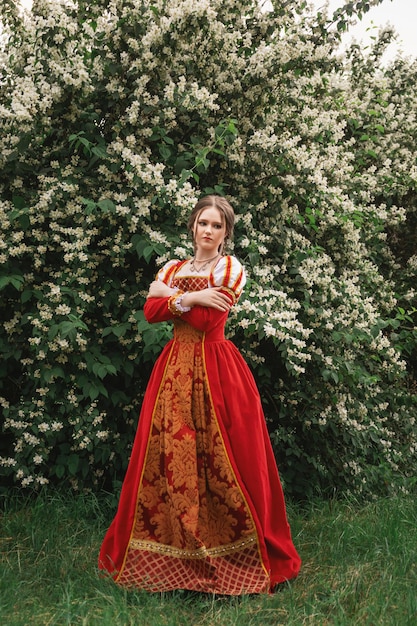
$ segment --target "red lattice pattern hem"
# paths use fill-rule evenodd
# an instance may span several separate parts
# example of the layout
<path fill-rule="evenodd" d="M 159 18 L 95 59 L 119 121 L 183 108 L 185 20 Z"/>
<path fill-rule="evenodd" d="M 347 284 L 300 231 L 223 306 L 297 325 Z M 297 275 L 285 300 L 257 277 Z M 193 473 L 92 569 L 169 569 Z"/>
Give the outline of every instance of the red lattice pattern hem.
<path fill-rule="evenodd" d="M 123 570 L 117 579 L 117 583 L 123 586 L 139 588 L 152 592 L 159 592 L 183 589 L 202 592 L 230 595 L 239 595 L 253 593 L 268 593 L 270 584 L 270 580 L 261 562 L 258 548 L 256 544 L 246 546 L 240 550 L 235 550 L 224 556 L 206 556 L 202 559 L 173 557 L 146 550 L 141 550 L 130 547 Z"/>

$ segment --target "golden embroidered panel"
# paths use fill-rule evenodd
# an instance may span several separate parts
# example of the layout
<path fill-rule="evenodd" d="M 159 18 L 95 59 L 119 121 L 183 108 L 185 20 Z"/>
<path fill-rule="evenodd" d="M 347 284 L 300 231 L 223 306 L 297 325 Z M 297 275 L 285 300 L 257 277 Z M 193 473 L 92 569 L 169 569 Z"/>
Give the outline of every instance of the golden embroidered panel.
<path fill-rule="evenodd" d="M 222 580 L 222 593 L 264 592 L 270 580 L 260 557 L 256 531 L 251 512 L 236 478 L 213 409 L 207 381 L 204 371 L 202 334 L 179 320 L 176 324 L 176 336 L 161 385 L 154 413 L 143 474 L 139 489 L 135 522 L 124 566 L 118 579 L 119 584 L 140 586 L 151 591 L 183 588 L 216 592 L 216 578 Z"/>

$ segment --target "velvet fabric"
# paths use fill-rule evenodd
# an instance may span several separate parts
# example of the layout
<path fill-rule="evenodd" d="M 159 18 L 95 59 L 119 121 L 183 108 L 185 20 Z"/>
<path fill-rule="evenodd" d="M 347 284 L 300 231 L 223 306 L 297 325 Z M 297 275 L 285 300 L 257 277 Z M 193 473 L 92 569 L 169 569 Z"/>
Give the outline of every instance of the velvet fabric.
<path fill-rule="evenodd" d="M 119 584 L 147 588 L 152 591 L 173 589 L 178 579 L 178 587 L 233 595 L 250 592 L 269 592 L 279 583 L 292 579 L 298 574 L 301 562 L 292 540 L 286 514 L 284 498 L 275 460 L 266 426 L 260 398 L 254 379 L 246 363 L 233 343 L 223 337 L 227 314 L 197 305 L 177 319 L 167 307 L 168 298 L 148 298 L 144 308 L 145 315 L 150 324 L 174 319 L 174 337 L 164 348 L 154 367 L 144 399 L 130 461 L 122 489 L 117 513 L 104 539 L 99 556 L 99 568 L 110 573 Z M 174 352 L 183 341 L 188 341 L 189 334 L 198 349 L 198 361 L 202 360 L 205 391 L 205 404 L 209 404 L 212 417 L 218 429 L 223 451 L 232 476 L 242 496 L 243 503 L 253 524 L 257 549 L 248 556 L 244 555 L 239 563 L 231 558 L 222 564 L 213 557 L 215 550 L 211 545 L 204 558 L 200 556 L 203 548 L 201 540 L 192 561 L 169 557 L 169 548 L 148 543 L 145 547 L 151 546 L 148 557 L 159 550 L 157 581 L 152 581 L 152 565 L 145 566 L 145 549 L 135 551 L 135 538 L 140 522 L 139 494 L 146 483 L 145 468 L 154 436 L 156 411 L 164 382 L 168 374 Z M 229 269 L 217 280 L 229 295 L 232 283 L 236 292 L 236 273 L 232 275 Z M 163 277 L 169 285 L 175 284 L 175 272 L 182 264 L 178 264 Z M 199 559 L 206 562 L 199 569 L 191 570 Z M 231 582 L 229 578 L 237 578 L 242 570 L 242 583 Z M 175 575 L 176 563 L 182 572 L 188 568 L 187 572 Z M 249 534 L 249 530 L 242 530 L 240 537 L 244 539 Z M 245 576 L 250 568 L 252 577 Z M 219 540 L 219 550 L 224 545 Z"/>

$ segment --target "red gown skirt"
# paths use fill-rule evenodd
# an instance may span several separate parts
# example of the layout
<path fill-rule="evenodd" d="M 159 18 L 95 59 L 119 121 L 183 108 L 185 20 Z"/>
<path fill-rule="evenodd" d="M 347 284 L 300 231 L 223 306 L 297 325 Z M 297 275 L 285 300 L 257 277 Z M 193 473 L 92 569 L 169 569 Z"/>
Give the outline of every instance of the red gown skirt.
<path fill-rule="evenodd" d="M 157 592 L 181 589 L 232 595 L 268 592 L 277 584 L 294 578 L 299 572 L 301 561 L 293 544 L 285 510 L 284 498 L 257 388 L 250 370 L 234 344 L 223 336 L 227 315 L 206 307 L 195 307 L 174 322 L 174 337 L 165 347 L 154 367 L 143 402 L 138 428 L 116 515 L 104 539 L 99 556 L 99 568 L 109 573 L 119 585 Z M 145 315 L 150 322 L 172 319 L 165 298 L 151 298 L 145 304 Z"/>

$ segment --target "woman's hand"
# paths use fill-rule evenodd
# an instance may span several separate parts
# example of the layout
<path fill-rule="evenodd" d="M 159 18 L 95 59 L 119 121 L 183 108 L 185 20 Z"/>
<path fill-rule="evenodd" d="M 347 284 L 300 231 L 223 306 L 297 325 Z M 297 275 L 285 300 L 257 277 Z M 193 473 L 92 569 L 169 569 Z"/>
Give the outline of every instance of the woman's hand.
<path fill-rule="evenodd" d="M 198 291 L 186 293 L 182 300 L 182 305 L 191 307 L 197 305 L 213 308 L 223 312 L 230 310 L 232 303 L 229 297 L 225 294 L 221 292 L 221 288 L 217 287 L 212 288 L 208 288 Z"/>
<path fill-rule="evenodd" d="M 151 283 L 148 291 L 147 298 L 168 297 L 176 293 L 176 289 L 171 288 L 161 281 L 156 280 Z"/>
<path fill-rule="evenodd" d="M 212 288 L 208 288 L 198 291 L 186 293 L 182 300 L 182 305 L 188 307 L 192 307 L 196 305 L 213 308 L 223 312 L 229 311 L 232 305 L 230 298 L 225 294 L 221 292 L 221 288 L 217 287 Z M 155 280 L 150 285 L 147 298 L 158 298 L 169 297 L 175 294 L 177 290 L 169 287 L 161 281 Z"/>

